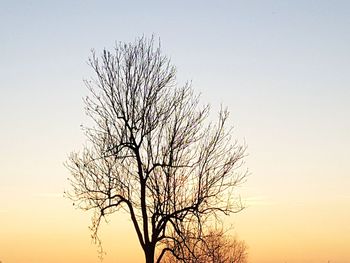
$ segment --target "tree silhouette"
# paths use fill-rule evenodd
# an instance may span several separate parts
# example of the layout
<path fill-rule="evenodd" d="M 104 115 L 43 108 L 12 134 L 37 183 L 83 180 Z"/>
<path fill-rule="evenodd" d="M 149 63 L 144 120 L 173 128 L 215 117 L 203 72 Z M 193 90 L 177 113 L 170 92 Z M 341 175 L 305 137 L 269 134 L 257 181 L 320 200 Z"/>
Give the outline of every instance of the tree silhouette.
<path fill-rule="evenodd" d="M 82 152 L 70 154 L 67 166 L 71 173 L 70 181 L 73 189 L 67 194 L 80 208 L 95 211 L 92 225 L 93 237 L 98 240 L 98 230 L 102 218 L 121 209 L 126 211 L 130 216 L 147 263 L 160 262 L 165 252 L 177 253 L 171 248 L 186 241 L 185 231 L 190 227 L 195 226 L 200 237 L 204 220 L 239 211 L 243 207 L 232 197 L 232 191 L 245 177 L 246 173 L 237 171 L 241 164 L 245 148 L 231 139 L 232 129 L 227 127 L 228 110 L 220 110 L 216 125 L 208 121 L 209 106 L 200 106 L 199 97 L 195 95 L 189 83 L 179 88 L 176 82 L 176 71 L 168 58 L 161 53 L 160 45 L 155 45 L 153 40 L 142 37 L 131 44 L 118 43 L 113 52 L 104 50 L 100 58 L 93 51 L 89 62 L 95 74 L 95 78 L 85 83 L 91 94 L 85 99 L 86 113 L 93 121 L 93 126 L 84 128 L 88 141 Z M 157 246 L 163 250 L 155 259 L 155 251 Z"/>

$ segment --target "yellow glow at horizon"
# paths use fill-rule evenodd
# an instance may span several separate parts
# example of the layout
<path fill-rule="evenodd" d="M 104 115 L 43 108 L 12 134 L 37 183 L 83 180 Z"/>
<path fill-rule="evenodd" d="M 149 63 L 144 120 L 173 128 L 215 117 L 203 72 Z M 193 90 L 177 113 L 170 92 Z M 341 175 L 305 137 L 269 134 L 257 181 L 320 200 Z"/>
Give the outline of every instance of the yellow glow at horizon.
<path fill-rule="evenodd" d="M 37 197 L 32 200 L 28 199 L 28 206 L 18 210 L 14 209 L 8 210 L 1 213 L 0 244 L 0 260 L 4 263 L 9 262 L 22 263 L 44 263 L 48 262 L 52 263 L 71 262 L 99 262 L 97 250 L 97 245 L 93 243 L 90 237 L 91 233 L 88 227 L 91 223 L 90 219 L 91 213 L 74 209 L 70 201 L 66 199 L 54 197 Z M 120 214 L 111 216 L 109 225 L 103 222 L 100 233 L 104 249 L 106 252 L 103 262 L 109 263 L 116 262 L 142 262 L 143 258 L 142 250 L 138 244 L 135 233 L 130 222 L 125 214 Z"/>
<path fill-rule="evenodd" d="M 252 205 L 240 213 L 225 219 L 226 224 L 233 223 L 235 233 L 253 249 L 249 250 L 250 262 L 255 263 L 277 263 L 281 261 L 271 261 L 271 252 L 275 258 L 282 260 L 288 256 L 288 263 L 309 262 L 319 262 L 325 258 L 335 262 L 348 262 L 350 256 L 346 254 L 350 240 L 350 236 L 343 234 L 350 232 L 350 227 L 346 221 L 350 216 L 350 211 L 344 208 L 350 206 L 347 200 L 341 202 L 336 201 L 296 204 L 285 202 L 274 204 L 264 203 Z M 73 208 L 69 200 L 57 197 L 36 197 L 28 200 L 28 205 L 19 209 L 15 209 L 1 213 L 1 221 L 0 258 L 1 262 L 27 263 L 92 262 L 98 262 L 97 246 L 92 243 L 88 229 L 91 213 L 85 213 Z M 127 215 L 119 213 L 111 217 L 108 224 L 103 224 L 100 232 L 104 248 L 107 253 L 103 262 L 109 263 L 116 262 L 143 262 L 143 254 L 138 242 L 132 225 Z"/>

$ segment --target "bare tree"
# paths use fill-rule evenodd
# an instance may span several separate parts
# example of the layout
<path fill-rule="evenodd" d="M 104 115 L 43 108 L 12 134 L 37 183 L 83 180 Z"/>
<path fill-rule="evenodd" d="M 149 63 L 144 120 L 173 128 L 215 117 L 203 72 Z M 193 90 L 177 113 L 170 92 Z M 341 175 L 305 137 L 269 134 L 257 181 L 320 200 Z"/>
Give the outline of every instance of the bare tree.
<path fill-rule="evenodd" d="M 228 236 L 221 230 L 210 230 L 207 234 L 203 234 L 201 238 L 192 238 L 189 236 L 185 245 L 189 248 L 183 251 L 186 252 L 180 257 L 177 255 L 167 254 L 164 258 L 163 263 L 180 263 L 184 262 L 195 263 L 247 263 L 248 256 L 247 247 L 244 241 L 239 240 L 235 238 Z"/>
<path fill-rule="evenodd" d="M 203 219 L 239 211 L 242 207 L 232 197 L 233 188 L 244 179 L 245 173 L 239 173 L 236 168 L 241 165 L 245 148 L 231 139 L 232 130 L 227 127 L 228 110 L 220 110 L 216 124 L 208 122 L 209 106 L 200 106 L 198 96 L 195 96 L 189 84 L 178 88 L 175 76 L 176 71 L 168 58 L 161 53 L 160 45 L 155 45 L 153 38 L 149 40 L 143 37 L 132 43 L 126 44 L 118 43 L 113 52 L 104 50 L 100 58 L 93 52 L 89 62 L 95 74 L 95 78 L 85 83 L 91 94 L 85 99 L 87 115 L 91 117 L 94 123 L 93 127 L 84 128 L 89 142 L 80 153 L 72 153 L 67 164 L 72 176 L 70 180 L 73 189 L 67 194 L 82 209 L 95 211 L 92 227 L 93 237 L 98 240 L 98 230 L 102 218 L 121 209 L 126 211 L 130 216 L 147 263 L 160 262 L 165 252 L 177 253 L 170 247 L 163 244 L 176 244 L 185 242 L 184 231 L 195 224 L 201 230 Z M 162 250 L 156 259 L 155 250 L 159 244 Z"/>

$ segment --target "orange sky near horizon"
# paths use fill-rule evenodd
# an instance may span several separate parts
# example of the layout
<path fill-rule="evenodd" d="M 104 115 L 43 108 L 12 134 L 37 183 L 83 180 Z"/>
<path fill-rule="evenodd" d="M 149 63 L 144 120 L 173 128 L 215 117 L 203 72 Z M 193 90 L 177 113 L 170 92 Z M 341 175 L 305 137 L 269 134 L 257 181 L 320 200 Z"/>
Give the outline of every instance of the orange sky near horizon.
<path fill-rule="evenodd" d="M 325 258 L 333 262 L 345 263 L 349 262 L 348 247 L 350 236 L 343 234 L 350 231 L 348 220 L 350 216 L 349 210 L 344 209 L 349 203 L 329 201 L 305 204 L 290 204 L 286 202 L 276 203 L 269 203 L 267 199 L 250 203 L 247 208 L 240 213 L 226 219 L 226 226 L 232 224 L 233 229 L 230 233 L 245 241 L 249 248 L 249 262 L 266 263 L 291 262 L 323 262 Z M 84 213 L 73 208 L 69 201 L 58 196 L 42 197 L 26 198 L 27 206 L 15 206 L 1 214 L 0 250 L 2 262 L 30 263 L 47 262 L 57 263 L 62 262 L 99 262 L 96 245 L 92 243 L 88 226 L 90 222 L 89 213 Z M 128 216 L 119 214 L 111 217 L 108 224 L 103 224 L 101 235 L 106 253 L 103 262 L 107 263 L 118 262 L 143 262 L 143 254 Z M 275 259 L 271 260 L 272 253 Z M 13 199 L 15 203 L 20 200 Z M 45 211 L 44 215 L 39 211 Z M 293 256 L 289 256 L 293 250 Z M 288 261 L 284 259 L 288 256 Z"/>

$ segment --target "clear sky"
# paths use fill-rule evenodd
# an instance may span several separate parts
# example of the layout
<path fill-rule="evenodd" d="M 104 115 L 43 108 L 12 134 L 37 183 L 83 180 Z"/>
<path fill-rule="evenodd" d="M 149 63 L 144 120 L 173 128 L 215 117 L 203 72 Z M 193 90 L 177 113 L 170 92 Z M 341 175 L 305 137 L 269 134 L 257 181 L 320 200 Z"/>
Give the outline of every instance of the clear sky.
<path fill-rule="evenodd" d="M 226 219 L 240 238 L 248 243 L 251 263 L 318 263 L 323 262 L 350 263 L 350 154 L 350 1 L 201 1 L 0 1 L 0 168 L 0 260 L 4 263 L 83 263 L 98 262 L 96 248 L 91 242 L 89 234 L 90 215 L 74 209 L 70 201 L 62 197 L 63 191 L 70 187 L 66 179 L 69 175 L 63 164 L 72 150 L 79 150 L 85 139 L 79 125 L 87 122 L 81 98 L 87 94 L 82 80 L 93 75 L 86 62 L 92 48 L 98 50 L 113 47 L 115 41 L 128 42 L 143 34 L 147 36 L 153 34 L 161 38 L 163 49 L 177 67 L 179 81 L 192 80 L 194 89 L 202 94 L 203 101 L 212 103 L 214 110 L 221 102 L 229 108 L 238 139 L 247 141 L 249 155 L 245 161 L 250 173 L 247 183 L 238 190 L 247 206 L 244 211 Z M 128 218 L 122 215 L 117 215 L 101 230 L 107 255 L 104 262 L 143 262 L 143 256 Z"/>

